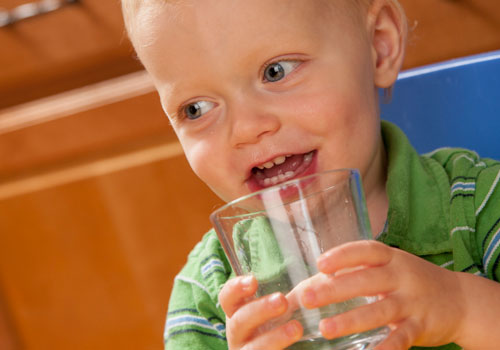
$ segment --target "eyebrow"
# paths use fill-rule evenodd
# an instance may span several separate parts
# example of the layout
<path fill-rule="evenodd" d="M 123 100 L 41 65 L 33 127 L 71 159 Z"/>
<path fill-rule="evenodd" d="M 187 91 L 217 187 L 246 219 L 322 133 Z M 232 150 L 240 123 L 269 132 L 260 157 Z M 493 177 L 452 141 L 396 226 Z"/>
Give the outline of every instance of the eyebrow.
<path fill-rule="evenodd" d="M 172 84 L 165 83 L 158 91 L 161 103 L 165 114 L 171 119 L 178 119 L 177 112 L 178 114 L 177 107 L 175 107 L 175 111 L 171 114 L 167 113 L 166 106 L 181 104 L 183 102 L 176 102 L 181 100 L 181 96 L 180 91 L 182 91 L 182 88 L 177 88 L 172 86 Z M 168 96 L 168 100 L 164 99 L 165 96 Z"/>
<path fill-rule="evenodd" d="M 175 114 L 170 115 L 166 113 L 167 116 L 169 120 L 170 125 L 174 126 L 179 125 L 180 121 L 181 121 L 181 117 L 178 116 L 178 113 L 173 113 Z"/>
<path fill-rule="evenodd" d="M 178 115 L 178 111 L 176 108 L 175 111 L 173 113 L 169 114 L 165 109 L 165 108 L 162 108 L 169 121 L 172 126 L 178 125 L 182 118 Z M 163 103 L 162 106 L 163 107 Z"/>

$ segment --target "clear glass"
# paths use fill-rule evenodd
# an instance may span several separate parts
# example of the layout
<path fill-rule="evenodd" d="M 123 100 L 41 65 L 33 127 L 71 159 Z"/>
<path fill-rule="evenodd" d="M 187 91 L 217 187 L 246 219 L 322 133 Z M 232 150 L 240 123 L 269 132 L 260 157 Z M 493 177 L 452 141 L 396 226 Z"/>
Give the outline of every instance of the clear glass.
<path fill-rule="evenodd" d="M 268 330 L 293 319 L 300 321 L 304 328 L 304 334 L 301 340 L 288 349 L 302 349 L 356 350 L 371 349 L 387 336 L 389 329 L 385 327 L 328 341 L 321 336 L 318 327 L 320 320 L 365 304 L 375 301 L 376 297 L 361 297 L 315 309 L 306 309 L 294 295 L 294 291 L 299 290 L 301 282 L 319 273 L 315 260 L 324 252 L 345 242 L 372 238 L 371 230 L 359 173 L 352 169 L 341 169 L 328 171 L 289 181 L 251 194 L 229 203 L 212 213 L 211 219 L 232 267 L 237 275 L 253 274 L 259 283 L 256 298 L 276 292 L 280 292 L 286 295 L 292 308 L 287 314 L 264 325 L 260 331 Z"/>

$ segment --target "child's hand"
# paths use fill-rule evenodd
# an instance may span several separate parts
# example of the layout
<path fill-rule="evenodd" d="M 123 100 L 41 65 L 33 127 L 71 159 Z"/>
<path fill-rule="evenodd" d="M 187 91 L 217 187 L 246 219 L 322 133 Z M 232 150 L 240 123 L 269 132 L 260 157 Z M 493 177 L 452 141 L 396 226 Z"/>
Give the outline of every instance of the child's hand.
<path fill-rule="evenodd" d="M 381 300 L 321 321 L 320 329 L 324 337 L 329 339 L 364 331 L 387 325 L 391 327 L 392 331 L 386 340 L 375 349 L 407 350 L 411 345 L 430 346 L 441 345 L 456 341 L 460 331 L 460 323 L 464 315 L 464 299 L 457 273 L 449 271 L 408 253 L 375 241 L 358 241 L 339 246 L 323 254 L 318 260 L 318 267 L 322 273 L 302 283 L 300 290 L 302 304 L 308 308 L 314 308 L 360 296 L 380 296 Z M 363 265 L 363 269 L 343 270 Z"/>
<path fill-rule="evenodd" d="M 220 304 L 226 315 L 226 335 L 228 342 L 229 350 L 256 350 L 260 349 L 273 350 L 280 350 L 289 346 L 300 339 L 303 331 L 302 327 L 298 321 L 292 320 L 269 331 L 264 333 L 257 332 L 257 329 L 269 320 L 276 318 L 286 313 L 288 307 L 288 303 L 285 297 L 279 293 L 272 294 L 258 299 L 252 299 L 257 289 L 257 280 L 252 276 L 245 276 L 232 279 L 227 282 L 222 289 L 219 295 Z"/>

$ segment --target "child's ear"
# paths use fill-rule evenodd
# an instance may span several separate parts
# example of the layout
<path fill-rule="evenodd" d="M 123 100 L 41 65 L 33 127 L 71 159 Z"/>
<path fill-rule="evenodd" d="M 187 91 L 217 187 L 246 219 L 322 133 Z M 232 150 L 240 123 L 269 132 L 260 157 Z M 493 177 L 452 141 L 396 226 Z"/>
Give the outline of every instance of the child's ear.
<path fill-rule="evenodd" d="M 374 81 L 376 86 L 382 88 L 388 88 L 392 86 L 396 80 L 404 59 L 407 29 L 406 17 L 401 7 L 396 3 L 390 0 L 377 0 L 373 1 L 367 16 L 369 32 L 371 38 L 373 62 L 374 66 Z"/>

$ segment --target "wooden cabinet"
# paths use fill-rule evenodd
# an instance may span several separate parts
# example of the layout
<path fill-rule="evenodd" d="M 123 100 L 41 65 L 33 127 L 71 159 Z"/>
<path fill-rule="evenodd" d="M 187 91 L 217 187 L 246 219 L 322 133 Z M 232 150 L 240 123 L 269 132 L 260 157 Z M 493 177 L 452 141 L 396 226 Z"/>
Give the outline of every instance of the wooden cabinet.
<path fill-rule="evenodd" d="M 118 1 L 81 0 L 79 4 L 5 28 L 0 28 L 0 205 L 0 350 L 161 349 L 163 325 L 173 278 L 185 261 L 186 255 L 209 227 L 208 214 L 221 203 L 192 173 L 172 130 L 162 111 L 151 83 L 136 60 L 124 34 Z M 406 9 L 411 29 L 405 68 L 500 48 L 500 3 L 496 0 L 400 0 Z M 0 7 L 12 8 L 25 2 L 0 0 Z"/>
<path fill-rule="evenodd" d="M 0 109 L 17 104 L 72 89 L 139 70 L 141 66 L 132 54 L 133 50 L 126 38 L 118 1 L 80 0 L 74 4 L 63 7 L 53 12 L 27 19 L 6 27 L 0 27 Z M 0 0 L 0 9 L 11 10 L 30 1 L 24 0 Z"/>
<path fill-rule="evenodd" d="M 405 64 L 406 68 L 414 67 L 445 60 L 500 49 L 500 1 L 494 0 L 399 0 L 405 9 L 408 18 L 410 30 Z"/>
<path fill-rule="evenodd" d="M 173 278 L 185 262 L 187 254 L 209 227 L 208 214 L 220 202 L 192 173 L 145 73 L 137 73 L 28 105 L 20 106 L 0 113 L 0 123 L 18 116 L 0 130 L 0 243 L 0 349 L 82 349 L 161 349 L 163 325 Z M 115 93 L 104 97 L 101 89 Z M 33 107 L 44 113 L 32 114 Z"/>

